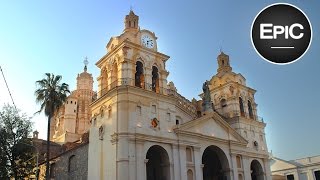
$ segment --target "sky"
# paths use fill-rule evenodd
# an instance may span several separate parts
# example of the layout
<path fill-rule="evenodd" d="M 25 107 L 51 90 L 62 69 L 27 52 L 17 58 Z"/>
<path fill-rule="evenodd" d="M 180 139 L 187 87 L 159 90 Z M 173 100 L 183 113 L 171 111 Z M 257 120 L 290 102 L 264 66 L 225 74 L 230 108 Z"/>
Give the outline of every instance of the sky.
<path fill-rule="evenodd" d="M 216 73 L 217 65 L 216 59 L 221 50 L 229 55 L 233 71 L 240 73 L 247 79 L 247 86 L 256 89 L 255 100 L 258 105 L 258 115 L 262 117 L 267 124 L 265 131 L 269 150 L 275 156 L 288 160 L 309 156 L 320 155 L 319 131 L 320 123 L 320 95 L 319 70 L 320 66 L 319 57 L 320 44 L 319 37 L 320 24 L 319 17 L 320 2 L 315 0 L 306 1 L 302 0 L 283 1 L 297 6 L 305 12 L 311 21 L 313 29 L 313 36 L 312 43 L 307 53 L 297 62 L 287 65 L 281 66 L 269 63 L 262 59 L 253 48 L 250 38 L 250 29 L 253 21 L 258 12 L 266 6 L 278 2 L 273 0 L 249 1 L 211 1 L 207 0 L 199 1 L 174 1 L 164 0 L 150 1 L 146 0 L 132 1 L 99 0 L 87 1 L 83 0 L 27 1 L 0 1 L 0 64 L 8 84 L 16 106 L 31 117 L 34 124 L 34 128 L 40 132 L 40 138 L 46 139 L 46 118 L 43 114 L 33 115 L 40 107 L 35 101 L 34 92 L 36 88 L 35 81 L 42 79 L 47 72 L 63 75 L 62 81 L 70 85 L 70 89 L 74 90 L 76 86 L 76 76 L 83 71 L 83 61 L 86 55 L 89 61 L 88 71 L 93 74 L 94 80 L 98 77 L 99 71 L 95 64 L 106 52 L 105 48 L 110 38 L 121 34 L 124 27 L 124 18 L 132 6 L 135 13 L 140 16 L 139 23 L 141 29 L 147 29 L 157 34 L 158 51 L 170 56 L 166 66 L 170 74 L 167 81 L 173 81 L 179 93 L 189 99 L 195 98 L 199 99 L 198 94 L 202 93 L 202 82 L 210 79 Z M 0 77 L 0 106 L 12 102 L 2 77 Z M 96 81 L 93 89 L 98 90 Z"/>

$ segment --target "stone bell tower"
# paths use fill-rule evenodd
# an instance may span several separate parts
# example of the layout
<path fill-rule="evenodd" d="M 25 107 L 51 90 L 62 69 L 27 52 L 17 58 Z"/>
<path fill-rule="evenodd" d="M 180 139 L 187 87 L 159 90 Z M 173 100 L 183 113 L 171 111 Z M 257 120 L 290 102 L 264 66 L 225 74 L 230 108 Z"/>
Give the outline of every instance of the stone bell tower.
<path fill-rule="evenodd" d="M 264 129 L 266 124 L 264 123 L 262 118 L 258 116 L 257 111 L 257 105 L 255 102 L 254 93 L 255 95 L 256 91 L 246 85 L 246 79 L 239 73 L 233 72 L 230 64 L 230 60 L 228 55 L 222 52 L 218 55 L 217 60 L 218 66 L 217 70 L 217 74 L 212 77 L 210 81 L 210 89 L 214 110 L 220 114 L 224 119 L 246 139 L 249 141 L 248 146 L 261 151 L 267 151 Z"/>

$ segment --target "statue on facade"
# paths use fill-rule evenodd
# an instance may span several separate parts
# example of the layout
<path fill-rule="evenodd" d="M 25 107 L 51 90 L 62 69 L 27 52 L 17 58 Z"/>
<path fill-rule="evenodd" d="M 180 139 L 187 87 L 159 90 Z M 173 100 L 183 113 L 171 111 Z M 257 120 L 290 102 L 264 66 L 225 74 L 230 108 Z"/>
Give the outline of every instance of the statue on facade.
<path fill-rule="evenodd" d="M 203 112 L 212 112 L 213 110 L 211 98 L 209 86 L 209 82 L 207 81 L 203 83 L 203 88 L 202 86 L 203 92 L 202 104 Z"/>

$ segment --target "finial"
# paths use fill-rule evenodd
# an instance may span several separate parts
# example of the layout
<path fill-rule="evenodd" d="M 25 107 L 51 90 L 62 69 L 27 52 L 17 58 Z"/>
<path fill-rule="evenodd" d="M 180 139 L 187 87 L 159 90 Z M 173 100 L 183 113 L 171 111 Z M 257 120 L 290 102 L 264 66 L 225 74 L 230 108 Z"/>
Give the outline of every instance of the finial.
<path fill-rule="evenodd" d="M 85 66 L 84 65 L 84 69 L 85 73 L 87 70 L 87 66 L 89 62 L 88 63 L 88 59 L 87 56 L 86 56 L 83 62 Z"/>
<path fill-rule="evenodd" d="M 133 8 L 131 4 L 130 7 L 130 11 L 133 11 Z"/>

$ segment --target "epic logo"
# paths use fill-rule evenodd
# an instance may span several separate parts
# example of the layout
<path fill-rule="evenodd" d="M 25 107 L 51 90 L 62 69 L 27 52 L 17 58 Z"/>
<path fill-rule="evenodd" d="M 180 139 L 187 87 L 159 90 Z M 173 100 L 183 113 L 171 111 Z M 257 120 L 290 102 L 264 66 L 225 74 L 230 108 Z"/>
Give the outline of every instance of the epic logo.
<path fill-rule="evenodd" d="M 312 35 L 312 30 L 311 25 L 307 17 L 301 10 L 294 6 L 289 4 L 283 3 L 276 3 L 278 4 L 273 4 L 263 9 L 256 17 L 252 25 L 251 30 L 251 39 L 254 46 L 259 55 L 269 62 L 277 64 L 286 64 L 291 63 L 297 60 L 302 57 L 309 47 L 311 43 Z"/>

